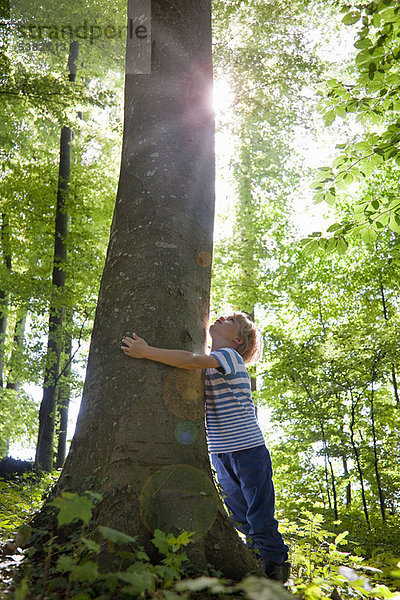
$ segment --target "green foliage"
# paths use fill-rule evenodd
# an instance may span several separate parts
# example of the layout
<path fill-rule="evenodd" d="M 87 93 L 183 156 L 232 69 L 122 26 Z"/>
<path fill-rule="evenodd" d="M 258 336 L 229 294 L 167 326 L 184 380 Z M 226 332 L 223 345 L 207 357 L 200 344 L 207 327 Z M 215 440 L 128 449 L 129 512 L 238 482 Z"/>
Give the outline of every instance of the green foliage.
<path fill-rule="evenodd" d="M 398 345 L 399 334 L 398 209 L 400 196 L 398 170 L 398 68 L 397 54 L 399 21 L 398 8 L 388 1 L 346 5 L 343 24 L 353 29 L 358 57 L 353 66 L 352 55 L 338 62 L 315 61 L 321 79 L 316 86 L 310 68 L 308 85 L 318 92 L 326 127 L 339 127 L 349 141 L 339 145 L 331 166 L 320 166 L 311 187 L 316 204 L 326 200 L 337 220 L 324 231 L 313 232 L 299 244 L 293 225 L 291 198 L 302 199 L 300 183 L 308 174 L 302 163 L 287 160 L 295 123 L 308 115 L 303 110 L 290 60 L 287 71 L 279 72 L 279 59 L 273 64 L 277 44 L 271 44 L 269 58 L 275 70 L 266 87 L 262 87 L 263 75 L 257 72 L 258 56 L 246 35 L 226 44 L 231 57 L 242 66 L 231 77 L 241 91 L 241 75 L 245 71 L 250 87 L 262 100 L 255 110 L 249 100 L 232 127 L 237 135 L 232 171 L 237 198 L 232 234 L 221 239 L 214 254 L 212 310 L 237 307 L 254 313 L 264 332 L 264 360 L 257 367 L 257 404 L 267 407 L 269 424 L 268 439 L 274 466 L 276 491 L 281 515 L 289 520 L 288 534 L 299 576 L 296 589 L 308 598 L 329 597 L 337 586 L 343 596 L 390 594 L 380 583 L 394 589 L 399 583 L 386 573 L 397 564 L 400 553 L 398 535 L 400 471 L 398 465 L 399 394 L 397 385 L 399 376 Z M 337 3 L 308 2 L 305 13 L 319 33 L 324 19 L 333 30 L 337 14 Z M 354 572 L 365 576 L 359 557 L 365 557 L 371 569 L 379 569 L 375 592 L 355 586 L 338 570 L 341 565 L 351 570 L 344 572 L 354 579 Z M 246 6 L 248 20 L 242 16 L 238 3 L 225 4 L 224 20 L 234 17 L 244 30 L 256 11 L 253 2 Z M 307 525 L 298 518 L 308 510 L 308 520 L 316 512 L 324 522 L 314 524 L 312 539 L 306 547 Z M 341 557 L 338 534 L 348 531 L 350 559 Z M 280 8 L 268 5 L 269 19 L 264 28 L 266 40 Z M 269 99 L 280 98 L 282 76 L 290 93 L 283 106 Z M 276 130 L 275 111 L 285 112 Z M 285 4 L 290 22 L 292 7 Z M 291 526 L 304 535 L 292 535 Z M 308 124 L 302 131 L 317 131 Z M 299 88 L 310 98 L 308 88 Z M 263 37 L 256 39 L 262 48 Z M 356 136 L 349 127 L 355 124 Z M 240 94 L 235 100 L 240 108 Z"/>
<path fill-rule="evenodd" d="M 307 599 L 318 598 L 328 598 L 335 590 L 344 598 L 356 596 L 378 598 L 389 598 L 396 597 L 392 589 L 397 589 L 395 577 L 390 566 L 390 560 L 396 564 L 397 560 L 386 556 L 386 566 L 382 565 L 380 556 L 376 555 L 367 561 L 360 553 L 361 548 L 348 539 L 349 531 L 338 533 L 326 529 L 326 523 L 322 514 L 306 511 L 293 522 L 281 521 L 281 528 L 292 550 L 291 555 L 295 568 L 296 575 L 294 579 L 292 588 L 293 592 Z M 339 520 L 333 524 L 336 529 L 344 527 Z"/>
<path fill-rule="evenodd" d="M 28 598 L 32 597 L 33 590 L 49 594 L 48 598 L 71 598 L 82 597 L 85 593 L 89 599 L 96 589 L 102 589 L 111 595 L 120 593 L 127 597 L 137 597 L 147 593 L 154 597 L 159 597 L 156 590 L 162 587 L 168 589 L 185 573 L 183 564 L 188 558 L 180 549 L 189 544 L 193 533 L 183 532 L 176 537 L 158 530 L 154 532 L 153 544 L 162 556 L 161 563 L 153 565 L 143 548 L 138 545 L 137 538 L 120 531 L 104 526 L 96 526 L 91 519 L 95 505 L 102 499 L 99 494 L 89 491 L 82 495 L 70 492 L 65 492 L 47 504 L 58 509 L 57 519 L 59 527 L 83 521 L 82 534 L 73 529 L 71 535 L 52 535 L 45 544 L 47 555 L 42 558 L 42 567 L 38 569 L 38 552 L 32 541 L 26 552 L 27 558 L 24 565 L 24 578 L 15 591 L 15 598 L 26 593 Z M 99 570 L 98 563 L 99 558 L 104 549 L 104 540 L 111 558 L 110 570 L 104 572 Z M 41 538 L 46 532 L 30 528 L 31 540 Z M 92 531 L 90 538 L 85 537 L 84 533 L 87 528 Z M 126 566 L 126 570 L 121 570 L 122 565 Z M 128 550 L 120 549 L 126 545 Z"/>
<path fill-rule="evenodd" d="M 85 367 L 85 357 L 79 346 L 90 338 L 100 279 L 103 267 L 118 179 L 122 127 L 121 114 L 125 53 L 124 42 L 108 38 L 104 53 L 105 36 L 94 44 L 78 34 L 79 53 L 76 81 L 70 81 L 68 74 L 69 43 L 60 43 L 54 50 L 35 50 L 37 29 L 33 32 L 24 27 L 24 19 L 31 16 L 35 24 L 56 23 L 91 24 L 121 26 L 126 19 L 125 3 L 97 3 L 93 6 L 60 2 L 55 6 L 20 2 L 16 10 L 21 10 L 21 20 L 2 22 L 0 129 L 2 133 L 0 191 L 1 224 L 0 249 L 0 314 L 7 318 L 5 340 L 0 340 L 0 353 L 4 351 L 0 375 L 3 386 L 17 381 L 21 386 L 21 395 L 6 392 L 1 398 L 2 412 L 0 451 L 2 456 L 7 454 L 9 442 L 30 443 L 37 434 L 37 410 L 31 397 L 22 388 L 24 383 L 42 385 L 47 360 L 43 340 L 47 333 L 49 304 L 66 311 L 65 337 L 71 336 L 76 354 L 73 358 L 74 366 Z M 52 283 L 52 268 L 54 249 L 54 224 L 60 149 L 60 133 L 63 125 L 73 129 L 71 171 L 67 208 L 69 216 L 68 255 L 66 270 L 67 282 L 62 294 L 55 294 Z M 14 326 L 22 311 L 28 315 L 25 339 L 16 342 Z M 81 392 L 82 382 L 73 367 L 71 376 L 59 378 L 60 386 L 68 380 L 72 394 Z M 45 26 L 44 38 L 49 33 Z"/>
<path fill-rule="evenodd" d="M 12 534 L 13 534 L 28 521 L 32 514 L 36 512 L 42 504 L 50 486 L 56 481 L 59 475 L 59 471 L 54 471 L 53 473 L 44 475 L 39 479 L 34 473 L 27 473 L 12 480 L 5 480 L 0 478 L 0 502 L 1 510 L 0 533 L 0 544 L 5 544 Z M 22 531 L 22 538 L 26 540 L 27 530 Z"/>
<path fill-rule="evenodd" d="M 0 389 L 0 412 L 1 416 L 0 427 L 0 456 L 6 455 L 8 451 L 8 444 L 20 440 L 32 443 L 35 439 L 37 431 L 38 414 L 37 413 L 37 404 L 29 395 L 23 392 L 18 394 L 13 390 L 9 389 Z"/>
<path fill-rule="evenodd" d="M 311 187 L 315 190 L 314 199 L 316 203 L 324 201 L 331 205 L 339 203 L 346 189 L 353 184 L 350 198 L 353 210 L 349 220 L 344 220 L 328 230 L 329 236 L 319 234 L 303 240 L 308 255 L 318 249 L 346 251 L 345 238 L 351 234 L 361 238 L 366 245 L 373 244 L 381 233 L 389 231 L 398 233 L 400 229 L 399 203 L 397 190 L 398 170 L 400 162 L 400 104 L 397 99 L 399 90 L 398 38 L 400 31 L 399 7 L 383 2 L 371 2 L 354 7 L 345 5 L 342 23 L 348 26 L 358 25 L 354 47 L 358 50 L 352 63 L 352 83 L 334 78 L 327 79 L 319 92 L 321 97 L 320 108 L 326 126 L 330 126 L 338 115 L 343 118 L 354 116 L 360 124 L 361 132 L 346 143 L 336 145 L 340 152 L 329 167 L 320 167 Z M 385 177 L 388 172 L 393 173 L 393 187 L 371 194 L 373 179 Z"/>
<path fill-rule="evenodd" d="M 58 525 L 60 526 L 69 523 L 75 519 L 82 520 L 85 524 L 89 523 L 92 516 L 92 510 L 93 502 L 86 496 L 79 496 L 74 493 L 63 491 L 61 497 L 56 498 L 48 504 L 59 509 L 57 516 Z"/>
<path fill-rule="evenodd" d="M 250 575 L 237 585 L 206 573 L 191 579 L 187 577 L 189 564 L 182 548 L 188 546 L 192 534 L 184 531 L 176 537 L 156 529 L 152 542 L 162 558 L 154 564 L 135 538 L 124 533 L 104 526 L 95 527 L 91 521 L 66 535 L 65 525 L 81 522 L 81 502 L 86 508 L 88 499 L 93 511 L 101 496 L 88 491 L 84 495 L 68 494 L 59 509 L 59 513 L 69 504 L 69 522 L 65 519 L 62 536 L 56 530 L 46 543 L 46 554 L 37 553 L 33 544 L 25 551 L 26 556 L 13 597 L 28 599 L 45 594 L 48 599 L 79 598 L 94 598 L 101 594 L 104 599 L 119 597 L 134 598 L 143 597 L 176 600 L 196 597 L 201 592 L 204 597 L 243 597 L 253 600 L 269 599 L 286 600 L 291 596 L 277 583 Z M 362 547 L 349 539 L 349 532 L 343 530 L 338 521 L 334 525 L 336 532 L 326 529 L 324 516 L 307 510 L 294 521 L 281 520 L 281 528 L 291 548 L 292 574 L 289 591 L 305 599 L 328 598 L 335 590 L 345 599 L 359 596 L 371 598 L 393 598 L 393 584 L 399 576 L 397 562 L 385 553 L 376 554 L 367 561 L 362 555 Z M 99 568 L 99 560 L 104 547 L 106 540 L 109 557 L 106 570 Z M 88 526 L 91 533 L 89 539 L 83 535 Z M 36 483 L 37 491 L 43 492 L 44 485 Z"/>

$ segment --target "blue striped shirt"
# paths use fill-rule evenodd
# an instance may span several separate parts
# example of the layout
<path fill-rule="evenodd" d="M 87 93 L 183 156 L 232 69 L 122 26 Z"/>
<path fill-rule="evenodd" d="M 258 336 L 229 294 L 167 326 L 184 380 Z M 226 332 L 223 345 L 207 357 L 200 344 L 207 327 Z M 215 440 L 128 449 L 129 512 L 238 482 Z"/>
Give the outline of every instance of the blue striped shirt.
<path fill-rule="evenodd" d="M 214 368 L 206 368 L 205 373 L 206 426 L 207 433 L 208 449 L 210 453 L 229 452 L 255 447 L 265 443 L 262 433 L 256 418 L 254 405 L 251 395 L 251 382 L 243 359 L 237 351 L 232 348 L 223 348 L 209 353 L 219 361 L 220 367 Z"/>

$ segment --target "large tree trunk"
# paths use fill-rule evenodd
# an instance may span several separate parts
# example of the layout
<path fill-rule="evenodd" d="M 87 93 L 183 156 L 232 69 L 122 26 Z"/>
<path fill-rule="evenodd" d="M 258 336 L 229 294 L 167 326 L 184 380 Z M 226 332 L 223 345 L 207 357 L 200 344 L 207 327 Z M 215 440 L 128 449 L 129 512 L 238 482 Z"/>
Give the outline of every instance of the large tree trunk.
<path fill-rule="evenodd" d="M 210 103 L 212 79 L 211 44 L 211 0 L 175 0 L 171 2 L 152 2 L 152 74 L 127 75 L 125 85 L 125 116 L 121 171 L 107 257 L 99 294 L 83 395 L 76 431 L 59 484 L 80 491 L 86 489 L 88 477 L 94 478 L 103 498 L 97 514 L 97 522 L 137 536 L 150 552 L 149 542 L 156 527 L 168 532 L 196 531 L 191 557 L 199 568 L 211 562 L 227 576 L 237 579 L 246 573 L 249 561 L 246 550 L 226 516 L 213 484 L 205 438 L 204 420 L 203 375 L 200 370 L 183 370 L 144 360 L 134 360 L 124 355 L 120 348 L 122 336 L 133 331 L 142 336 L 152 345 L 203 352 L 208 321 L 214 205 L 214 123 Z"/>
<path fill-rule="evenodd" d="M 62 346 L 62 332 L 65 309 L 63 297 L 63 293 L 65 286 L 66 274 L 65 270 L 67 257 L 68 209 L 69 188 L 71 164 L 71 152 L 72 128 L 64 126 L 61 131 L 60 142 L 60 155 L 55 226 L 54 256 L 52 282 L 53 286 L 53 295 L 50 302 L 49 317 L 49 326 L 46 367 L 43 386 L 43 395 L 39 415 L 39 428 L 35 462 L 35 468 L 49 471 L 53 469 L 56 401 L 56 381 L 59 371 Z M 70 43 L 70 50 L 68 62 L 69 70 L 69 81 L 75 81 L 79 47 L 79 43 L 75 41 Z"/>

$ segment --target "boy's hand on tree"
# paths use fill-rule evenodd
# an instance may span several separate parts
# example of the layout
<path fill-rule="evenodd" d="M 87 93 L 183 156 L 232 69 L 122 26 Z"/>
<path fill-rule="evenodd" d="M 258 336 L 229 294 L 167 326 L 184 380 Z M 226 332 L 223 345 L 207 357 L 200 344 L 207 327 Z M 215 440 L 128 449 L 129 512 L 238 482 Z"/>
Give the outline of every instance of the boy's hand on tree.
<path fill-rule="evenodd" d="M 132 337 L 124 337 L 121 342 L 125 344 L 125 346 L 121 346 L 121 348 L 124 352 L 127 355 L 134 358 L 146 358 L 146 354 L 148 347 L 148 345 L 146 341 L 138 336 L 134 333 L 132 333 Z"/>

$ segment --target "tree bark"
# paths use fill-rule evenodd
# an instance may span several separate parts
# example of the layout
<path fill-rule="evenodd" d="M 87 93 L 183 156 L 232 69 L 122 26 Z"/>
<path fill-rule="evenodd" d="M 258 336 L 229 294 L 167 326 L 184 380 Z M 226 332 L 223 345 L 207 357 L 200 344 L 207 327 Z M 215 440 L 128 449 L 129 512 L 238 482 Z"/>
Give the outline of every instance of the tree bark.
<path fill-rule="evenodd" d="M 371 382 L 370 403 L 370 407 L 371 425 L 373 442 L 374 464 L 374 468 L 376 479 L 380 508 L 383 522 L 386 520 L 386 509 L 384 495 L 382 487 L 380 471 L 379 470 L 379 463 L 376 438 L 375 419 L 374 394 L 374 386 L 375 374 L 373 372 Z"/>
<path fill-rule="evenodd" d="M 68 417 L 70 398 L 70 386 L 69 379 L 71 372 L 71 361 L 72 339 L 70 334 L 65 344 L 65 349 L 66 363 L 64 375 L 65 379 L 61 382 L 59 380 L 57 387 L 59 394 L 58 393 L 57 403 L 59 415 L 58 442 L 56 462 L 56 468 L 62 468 L 65 461 L 66 453 Z"/>
<path fill-rule="evenodd" d="M 396 407 L 400 409 L 400 398 L 398 389 L 397 376 L 395 366 L 393 362 L 391 363 L 392 383 L 394 396 L 396 403 Z M 389 318 L 383 284 L 381 279 L 380 284 L 380 290 L 382 302 L 382 307 L 384 318 L 387 321 Z"/>
<path fill-rule="evenodd" d="M 18 355 L 20 352 L 23 345 L 26 322 L 27 314 L 27 308 L 23 307 L 19 313 L 15 327 L 13 348 L 9 363 L 7 382 L 6 388 L 14 390 L 18 394 L 19 392 L 21 380 L 18 367 Z"/>
<path fill-rule="evenodd" d="M 35 462 L 35 468 L 49 471 L 53 469 L 56 398 L 56 378 L 59 372 L 60 360 L 62 345 L 62 331 L 65 308 L 62 294 L 65 287 L 67 252 L 68 213 L 69 186 L 71 165 L 71 149 L 72 129 L 64 126 L 61 131 L 60 144 L 60 156 L 55 227 L 54 257 L 52 282 L 53 286 L 53 295 L 50 303 L 49 316 L 49 328 L 46 367 L 43 386 L 43 395 L 39 415 L 39 428 Z M 70 43 L 70 49 L 68 62 L 69 70 L 69 81 L 75 81 L 76 75 L 76 66 L 79 48 L 79 43 L 75 41 Z"/>
<path fill-rule="evenodd" d="M 349 474 L 346 455 L 345 457 L 344 454 L 342 457 L 344 474 L 347 479 L 348 477 L 348 482 L 346 486 L 346 507 L 350 507 L 351 505 L 352 498 L 351 493 L 351 483 L 349 479 Z"/>
<path fill-rule="evenodd" d="M 351 391 L 351 402 L 352 400 L 351 409 L 350 436 L 351 443 L 353 450 L 358 471 L 361 488 L 362 501 L 364 513 L 368 528 L 370 528 L 370 524 L 369 515 L 368 509 L 366 501 L 364 479 L 361 464 L 359 451 L 355 442 L 354 432 L 355 418 L 355 411 L 358 401 L 359 400 L 354 400 L 354 397 Z"/>
<path fill-rule="evenodd" d="M 206 446 L 204 423 L 204 378 L 201 370 L 182 370 L 150 361 L 130 359 L 120 350 L 121 338 L 135 331 L 152 345 L 204 352 L 208 322 L 214 206 L 214 122 L 209 99 L 212 83 L 211 32 L 211 0 L 168 2 L 152 2 L 152 72 L 146 75 L 126 75 L 124 132 L 120 178 L 108 249 L 95 318 L 82 401 L 76 430 L 58 487 L 82 491 L 87 488 L 89 477 L 103 497 L 96 514 L 96 522 L 136 535 L 153 557 L 150 541 L 155 528 L 174 533 L 184 530 L 194 531 L 194 544 L 188 547 L 188 555 L 199 569 L 210 563 L 234 580 L 242 577 L 253 563 L 227 516 L 214 486 Z"/>
<path fill-rule="evenodd" d="M 9 295 L 7 289 L 1 289 L 0 292 L 0 387 L 3 387 L 3 380 L 5 345 L 7 326 L 9 299 Z M 2 258 L 5 269 L 10 275 L 12 262 L 10 242 L 10 231 L 9 220 L 7 214 L 3 212 L 2 217 L 1 232 L 0 236 L 1 242 Z"/>
<path fill-rule="evenodd" d="M 327 486 L 329 489 L 328 473 L 327 468 L 327 464 L 329 464 L 333 499 L 333 505 L 335 520 L 338 520 L 338 509 L 337 498 L 336 485 L 333 468 L 332 462 L 330 458 L 327 446 L 325 431 L 324 425 L 322 419 L 320 422 L 324 452 L 325 460 L 325 471 Z M 329 497 L 329 490 L 328 492 L 328 499 Z"/>

